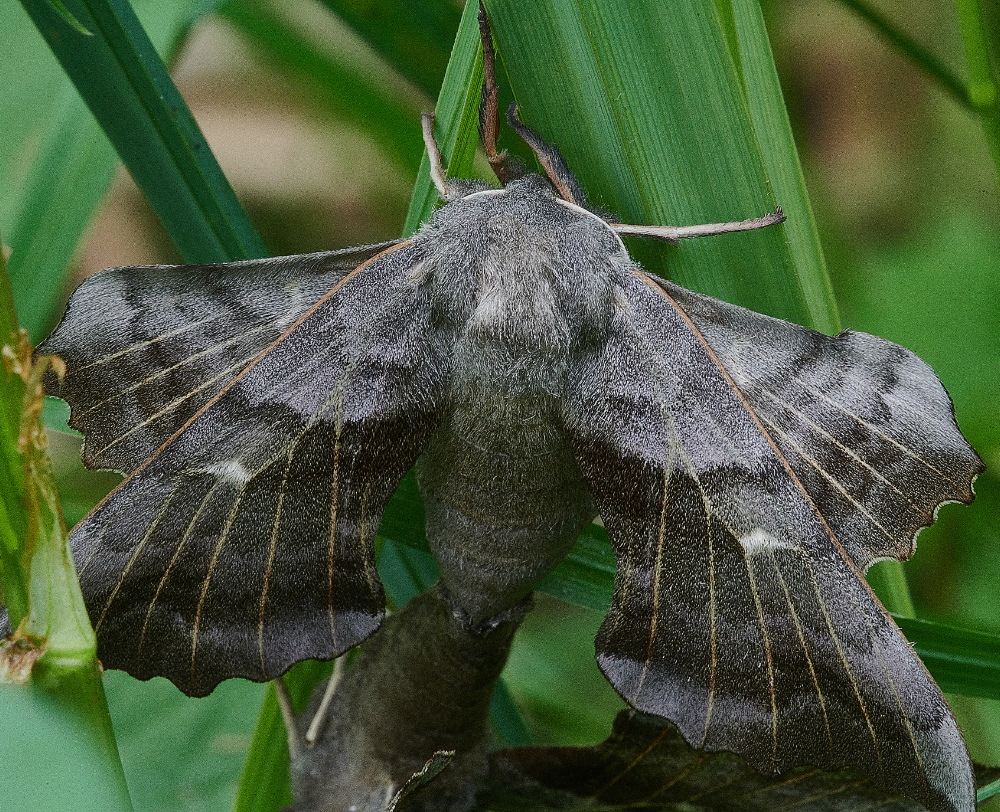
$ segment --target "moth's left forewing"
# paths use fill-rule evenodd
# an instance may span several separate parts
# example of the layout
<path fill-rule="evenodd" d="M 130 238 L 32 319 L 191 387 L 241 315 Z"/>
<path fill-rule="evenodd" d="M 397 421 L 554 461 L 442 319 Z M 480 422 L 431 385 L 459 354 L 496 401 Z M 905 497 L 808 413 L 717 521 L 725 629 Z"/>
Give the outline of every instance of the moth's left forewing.
<path fill-rule="evenodd" d="M 131 266 L 105 269 L 87 278 L 72 295 L 59 325 L 37 351 L 60 356 L 64 364 L 64 373 L 48 375 L 46 393 L 64 398 L 72 405 L 71 425 L 85 435 L 83 460 L 88 467 L 131 473 L 349 273 L 391 246 L 387 243 L 334 251 L 209 265 Z"/>
<path fill-rule="evenodd" d="M 969 482 L 980 464 L 955 427 L 948 398 L 918 359 L 891 344 L 855 334 L 832 338 L 692 294 L 635 270 L 622 274 L 616 324 L 603 348 L 587 356 L 573 372 L 565 408 L 566 427 L 615 549 L 618 570 L 612 607 L 597 639 L 598 661 L 611 682 L 635 708 L 672 719 L 693 746 L 738 752 L 766 772 L 807 764 L 830 769 L 854 764 L 935 809 L 971 809 L 973 794 L 967 752 L 944 698 L 860 576 L 872 557 L 907 554 L 915 528 L 928 522 L 940 501 L 970 498 Z M 914 417 L 914 399 L 933 414 Z M 878 349 L 873 365 L 866 344 Z"/>
<path fill-rule="evenodd" d="M 384 610 L 384 594 L 374 564 L 374 541 L 383 508 L 435 427 L 450 364 L 431 327 L 428 303 L 413 274 L 424 258 L 420 241 L 395 244 L 347 274 L 164 443 L 73 531 L 72 543 L 86 603 L 95 626 L 102 662 L 142 678 L 165 675 L 189 695 L 204 695 L 227 677 L 271 680 L 300 659 L 335 657 L 376 630 Z"/>

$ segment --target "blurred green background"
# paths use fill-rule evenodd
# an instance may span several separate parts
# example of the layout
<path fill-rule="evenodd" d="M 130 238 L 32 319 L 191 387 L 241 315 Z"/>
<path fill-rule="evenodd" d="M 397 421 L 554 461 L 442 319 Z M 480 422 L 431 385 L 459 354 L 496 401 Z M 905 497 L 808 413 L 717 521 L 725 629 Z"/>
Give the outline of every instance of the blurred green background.
<path fill-rule="evenodd" d="M 920 617 L 1000 633 L 1000 236 L 997 171 L 979 118 L 843 3 L 818 0 L 764 3 L 771 39 L 844 327 L 875 333 L 909 347 L 933 366 L 953 396 L 959 423 L 987 463 L 973 508 L 944 507 L 939 524 L 921 534 L 918 555 L 905 568 Z M 299 253 L 399 237 L 421 155 L 418 112 L 432 107 L 459 14 L 458 6 L 441 1 L 438 16 L 424 20 L 423 42 L 439 42 L 413 61 L 424 65 L 406 81 L 347 24 L 310 0 L 263 3 L 147 2 L 134 3 L 233 187 L 272 254 Z M 4 4 L 0 17 L 0 237 L 15 248 L 10 263 L 19 312 L 37 342 L 50 331 L 69 292 L 84 276 L 106 266 L 181 261 L 170 240 L 94 124 L 20 5 Z M 163 679 L 144 684 L 113 671 L 105 680 L 126 773 L 137 810 L 212 810 L 230 808 L 265 687 L 233 680 L 205 700 L 188 700 Z M 506 675 L 532 736 L 539 742 L 582 743 L 603 739 L 621 702 L 600 675 L 593 660 L 593 637 L 602 617 L 597 613 L 543 597 L 517 641 Z M 873 3 L 957 76 L 967 72 L 955 6 L 941 0 L 917 4 Z M 74 437 L 54 436 L 53 449 L 69 523 L 81 517 L 115 478 L 81 471 Z M 952 700 L 975 758 L 1000 764 L 1000 701 L 959 697 Z M 997 9 L 991 6 L 985 18 L 990 35 L 998 31 Z M 353 73 L 366 79 L 349 93 Z"/>

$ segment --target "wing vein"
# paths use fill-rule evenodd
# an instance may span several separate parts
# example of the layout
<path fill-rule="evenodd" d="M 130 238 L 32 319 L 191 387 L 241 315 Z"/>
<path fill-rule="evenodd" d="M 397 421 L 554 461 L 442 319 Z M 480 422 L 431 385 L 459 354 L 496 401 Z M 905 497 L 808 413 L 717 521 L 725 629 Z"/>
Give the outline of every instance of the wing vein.
<path fill-rule="evenodd" d="M 836 649 L 868 729 L 876 754 L 879 754 L 878 739 L 871 721 L 869 713 L 847 657 L 821 594 L 819 582 L 810 568 L 813 588 L 830 637 Z M 881 755 L 877 756 L 881 762 Z"/>
<path fill-rule="evenodd" d="M 176 547 L 169 563 L 160 579 L 153 597 L 148 606 L 137 646 L 137 658 L 141 657 L 141 653 L 143 648 L 149 623 L 153 613 L 158 604 L 159 598 L 169 578 L 175 564 L 178 559 L 203 511 L 217 489 L 218 483 L 208 490 L 188 523 L 182 536 Z"/>
<path fill-rule="evenodd" d="M 165 513 L 179 486 L 175 485 L 165 499 L 148 529 L 130 557 L 119 578 L 117 583 L 108 598 L 97 622 L 94 627 L 96 632 L 100 629 L 110 607 L 128 576 L 132 567 L 140 556 L 143 549 L 151 537 Z"/>
<path fill-rule="evenodd" d="M 227 520 L 216 544 L 201 590 L 193 624 L 191 654 L 191 673 L 193 678 L 195 670 L 195 663 L 199 632 L 203 609 L 211 580 L 218 560 L 225 543 L 242 501 L 247 486 L 243 485 L 239 490 L 227 517 Z"/>
<path fill-rule="evenodd" d="M 260 362 L 271 353 L 273 349 L 290 336 L 295 330 L 343 287 L 349 281 L 378 261 L 411 245 L 414 241 L 410 239 L 394 244 L 367 260 L 345 275 L 318 300 L 289 325 L 280 335 L 265 348 L 236 376 L 224 386 L 192 415 L 155 451 L 130 473 L 128 477 L 114 489 L 84 517 L 83 522 L 103 507 L 118 491 L 158 458 L 188 427 L 216 403 Z"/>
<path fill-rule="evenodd" d="M 333 648 L 337 649 L 337 634 L 334 609 L 333 608 L 333 584 L 336 558 L 337 538 L 338 505 L 340 496 L 339 492 L 340 458 L 341 438 L 338 430 L 336 437 L 333 453 L 333 473 L 331 485 L 331 494 L 330 525 L 327 566 L 327 608 Z"/>
<path fill-rule="evenodd" d="M 214 321 L 219 320 L 220 316 L 212 316 L 200 321 L 188 323 L 172 331 L 145 341 L 134 344 L 115 352 L 99 358 L 91 363 L 79 366 L 66 373 L 66 378 L 91 368 L 105 364 L 115 359 L 136 351 L 173 338 L 184 333 L 201 327 Z"/>
<path fill-rule="evenodd" d="M 117 391 L 109 397 L 96 402 L 87 408 L 74 415 L 74 419 L 83 418 L 91 412 L 116 400 L 130 395 L 137 390 L 154 382 L 159 378 L 175 371 L 192 362 L 244 341 L 256 333 L 266 330 L 269 325 L 264 325 L 246 333 L 211 346 L 181 359 L 172 365 L 159 368 L 155 374 L 149 375 L 135 382 L 124 389 Z M 242 368 L 253 359 L 255 355 L 247 355 L 242 359 L 226 368 L 208 382 L 210 384 L 233 370 Z M 192 391 L 197 392 L 206 387 L 203 385 Z M 175 401 L 175 403 L 183 402 L 187 397 Z"/>
<path fill-rule="evenodd" d="M 803 484 L 774 440 L 767 431 L 758 415 L 702 333 L 676 300 L 644 273 L 634 269 L 630 272 L 652 291 L 658 295 L 672 307 L 701 345 L 710 360 L 724 380 L 732 390 L 743 407 L 753 421 L 791 479 L 795 484 L 821 524 L 826 534 L 845 563 L 863 580 L 863 575 L 848 554 Z"/>
<path fill-rule="evenodd" d="M 761 421 L 765 423 L 777 434 L 782 434 L 795 449 L 798 454 L 812 467 L 857 510 L 865 515 L 868 519 L 887 539 L 894 540 L 893 534 L 883 526 L 867 509 L 863 504 L 855 499 L 838 480 L 826 471 L 817 461 L 813 460 L 797 442 L 766 418 L 762 416 Z"/>
<path fill-rule="evenodd" d="M 781 585 L 793 622 L 794 626 L 809 672 L 823 716 L 827 740 L 832 744 L 832 734 L 825 699 L 803 631 L 802 625 L 792 599 L 792 595 L 785 578 L 782 572 L 773 549 L 769 549 L 768 552 L 775 572 Z M 809 564 L 808 557 L 802 556 L 808 566 Z M 809 566 L 810 575 L 814 577 L 811 566 Z"/>
<path fill-rule="evenodd" d="M 899 495 L 905 501 L 915 508 L 915 504 L 903 490 L 898 487 L 877 469 L 859 456 L 850 447 L 845 445 L 799 411 L 770 391 L 763 387 L 757 387 L 760 391 L 785 408 L 799 420 L 813 428 L 816 432 L 824 437 L 829 443 L 842 451 L 871 473 Z M 841 411 L 875 433 L 875 427 L 845 410 Z M 791 440 L 791 435 L 777 427 L 773 422 L 767 421 L 773 430 Z M 799 453 L 820 471 L 824 471 L 818 463 L 799 449 Z M 921 458 L 908 452 L 903 448 L 911 458 L 924 462 Z"/>

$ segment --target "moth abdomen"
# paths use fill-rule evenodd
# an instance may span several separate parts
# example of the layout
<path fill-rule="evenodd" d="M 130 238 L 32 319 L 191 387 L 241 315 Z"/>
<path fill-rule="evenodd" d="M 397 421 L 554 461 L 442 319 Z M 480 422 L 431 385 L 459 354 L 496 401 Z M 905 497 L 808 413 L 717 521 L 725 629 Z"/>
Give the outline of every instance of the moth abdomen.
<path fill-rule="evenodd" d="M 555 424 L 554 398 L 541 397 L 531 400 L 494 401 L 493 408 L 484 408 L 482 401 L 461 403 L 445 416 L 417 465 L 418 481 L 426 509 L 426 529 L 429 543 L 441 568 L 443 581 L 474 627 L 517 605 L 530 593 L 533 585 L 558 564 L 574 543 L 580 531 L 597 513 L 564 432 Z"/>

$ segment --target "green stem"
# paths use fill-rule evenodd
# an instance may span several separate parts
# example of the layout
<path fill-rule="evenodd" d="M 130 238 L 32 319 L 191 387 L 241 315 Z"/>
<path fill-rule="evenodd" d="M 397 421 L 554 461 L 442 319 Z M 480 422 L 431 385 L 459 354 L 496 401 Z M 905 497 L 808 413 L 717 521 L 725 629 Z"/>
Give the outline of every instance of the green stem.
<path fill-rule="evenodd" d="M 41 421 L 41 376 L 48 361 L 33 358 L 25 333 L 18 328 L 5 267 L 0 259 L 0 342 L 4 347 L 0 387 L 3 421 L 0 444 L 3 496 L 2 550 L 0 572 L 15 641 L 5 644 L 4 659 L 10 662 L 29 649 L 42 655 L 10 681 L 29 681 L 28 685 L 0 685 L 8 726 L 4 742 L 13 755 L 7 766 L 33 789 L 53 798 L 74 795 L 84 809 L 93 803 L 93 793 L 72 783 L 81 778 L 99 787 L 102 808 L 111 812 L 131 812 L 132 806 L 113 732 L 96 655 L 97 646 L 77 580 Z M 40 749 L 65 755 L 66 770 L 58 776 L 49 775 L 33 755 Z M 63 723 L 58 732 L 33 727 L 42 719 L 59 719 Z M 8 807 L 2 790 L 0 806 Z M 67 730 L 72 741 L 62 741 Z M 33 808 L 29 799 L 24 808 Z"/>
<path fill-rule="evenodd" d="M 26 535 L 27 519 L 24 504 L 24 483 L 18 444 L 21 409 L 24 397 L 24 380 L 11 369 L 7 369 L 10 354 L 16 353 L 20 338 L 12 291 L 3 256 L 0 254 L 0 344 L 5 350 L 0 366 L 0 583 L 11 623 L 15 627 L 28 612 L 27 574 L 23 564 L 23 541 Z"/>
<path fill-rule="evenodd" d="M 989 48 L 983 24 L 982 13 L 978 0 L 956 0 L 956 9 L 963 37 L 969 72 L 969 81 L 967 91 L 967 104 L 979 115 L 998 179 L 1000 179 L 1000 96 L 997 82 L 990 61 Z"/>
<path fill-rule="evenodd" d="M 894 47 L 919 66 L 962 106 L 972 108 L 964 83 L 928 50 L 897 28 L 892 22 L 859 0 L 841 0 L 842 4 L 848 7 L 875 29 Z"/>
<path fill-rule="evenodd" d="M 977 792 L 977 803 L 983 803 L 988 799 L 998 795 L 1000 795 L 1000 778 L 980 788 Z"/>
<path fill-rule="evenodd" d="M 874 590 L 887 610 L 902 617 L 915 618 L 916 612 L 903 565 L 900 561 L 884 561 L 877 564 L 868 574 L 868 580 Z"/>

